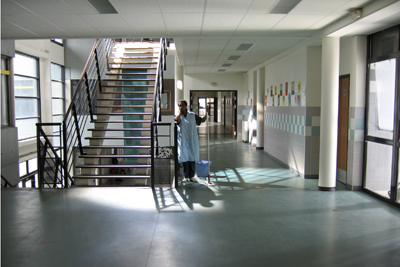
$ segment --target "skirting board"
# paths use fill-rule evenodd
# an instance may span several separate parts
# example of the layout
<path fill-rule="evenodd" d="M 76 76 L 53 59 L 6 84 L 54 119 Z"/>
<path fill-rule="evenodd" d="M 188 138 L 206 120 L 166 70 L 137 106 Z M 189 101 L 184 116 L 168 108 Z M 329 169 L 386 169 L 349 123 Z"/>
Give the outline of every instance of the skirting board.
<path fill-rule="evenodd" d="M 265 151 L 264 152 L 265 154 L 282 165 L 289 169 L 304 179 L 319 179 L 319 175 L 304 175 L 303 173 L 297 172 L 299 171 L 291 167 L 285 163 L 281 161 L 275 157 Z"/>

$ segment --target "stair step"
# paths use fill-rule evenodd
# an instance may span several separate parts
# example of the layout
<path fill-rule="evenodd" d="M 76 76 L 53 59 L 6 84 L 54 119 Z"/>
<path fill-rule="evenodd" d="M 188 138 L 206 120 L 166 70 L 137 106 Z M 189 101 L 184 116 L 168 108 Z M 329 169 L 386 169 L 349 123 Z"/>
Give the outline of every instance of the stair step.
<path fill-rule="evenodd" d="M 149 158 L 152 156 L 150 155 L 81 155 L 78 157 L 83 158 Z"/>
<path fill-rule="evenodd" d="M 101 92 L 101 94 L 154 94 L 154 91 L 134 91 L 124 92 L 120 91 L 117 91 L 113 92 Z"/>
<path fill-rule="evenodd" d="M 110 73 L 106 73 L 106 75 L 111 75 L 115 76 L 116 75 L 120 76 L 133 75 L 156 75 L 156 73 L 143 72 L 139 73 L 112 73 L 108 72 Z"/>
<path fill-rule="evenodd" d="M 83 146 L 83 148 L 88 149 L 100 149 L 111 148 L 132 149 L 149 149 L 152 147 L 150 146 L 145 145 L 139 146 L 126 146 L 110 145 L 108 146 L 104 145 L 102 146 Z"/>
<path fill-rule="evenodd" d="M 102 85 L 102 87 L 119 87 L 134 88 L 141 87 L 139 88 L 148 87 L 153 87 L 156 85 Z"/>
<path fill-rule="evenodd" d="M 151 108 L 154 106 L 152 105 L 98 105 L 95 107 L 100 108 Z"/>
<path fill-rule="evenodd" d="M 129 81 L 155 81 L 155 79 L 148 79 L 142 78 L 139 78 L 135 79 L 103 79 L 102 81 L 108 82 L 109 81 L 115 82 L 116 81 L 122 81 L 120 82 Z"/>
<path fill-rule="evenodd" d="M 151 165 L 120 165 L 115 164 L 111 165 L 80 165 L 75 167 L 78 168 L 116 168 L 114 167 L 123 168 L 151 168 Z"/>
<path fill-rule="evenodd" d="M 95 123 L 151 123 L 151 120 L 115 120 L 111 121 L 107 120 L 95 120 L 90 122 Z"/>
<path fill-rule="evenodd" d="M 110 59 L 158 59 L 158 56 L 138 56 L 136 57 L 110 57 Z M 150 54 L 152 54 L 151 52 Z"/>
<path fill-rule="evenodd" d="M 103 116 L 101 115 L 110 116 L 115 115 L 113 116 L 120 115 L 152 115 L 152 113 L 146 112 L 114 112 L 110 113 L 97 113 L 93 115 Z"/>
<path fill-rule="evenodd" d="M 123 139 L 130 140 L 149 140 L 152 138 L 150 137 L 145 136 L 135 137 L 120 137 L 114 136 L 116 137 L 85 137 L 85 139 L 92 140 L 125 140 Z"/>
<path fill-rule="evenodd" d="M 126 67 L 125 68 L 119 67 L 108 67 L 109 70 L 133 70 L 138 69 L 142 70 L 147 69 L 157 69 L 157 67 L 130 67 L 132 68 Z"/>
<path fill-rule="evenodd" d="M 76 175 L 78 176 L 73 176 L 74 179 L 150 179 L 150 176 L 148 175 Z"/>
<path fill-rule="evenodd" d="M 158 62 L 156 61 L 131 61 L 129 62 L 108 62 L 109 64 L 116 65 L 134 64 L 147 64 L 151 65 L 154 64 L 158 64 Z"/>
<path fill-rule="evenodd" d="M 125 54 L 135 54 L 148 55 L 159 54 L 159 51 L 158 50 L 148 51 L 126 51 L 126 50 L 122 53 Z M 137 50 L 139 50 L 138 48 Z M 144 48 L 143 50 L 145 50 Z M 122 58 L 124 58 L 123 56 Z"/>
<path fill-rule="evenodd" d="M 100 131 L 149 131 L 152 129 L 148 128 L 124 128 L 116 129 L 110 128 L 100 129 L 96 128 L 98 129 L 88 129 L 88 131 L 95 131 L 93 132 Z"/>
<path fill-rule="evenodd" d="M 97 101 L 151 101 L 154 99 L 152 98 L 115 98 L 99 99 L 98 97 Z"/>

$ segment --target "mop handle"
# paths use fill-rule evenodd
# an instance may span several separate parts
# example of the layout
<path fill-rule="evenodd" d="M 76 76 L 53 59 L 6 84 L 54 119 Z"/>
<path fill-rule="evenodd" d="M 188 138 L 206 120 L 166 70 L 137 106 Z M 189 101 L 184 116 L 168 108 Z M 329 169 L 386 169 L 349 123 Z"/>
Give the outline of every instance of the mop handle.
<path fill-rule="evenodd" d="M 208 108 L 206 109 L 207 115 L 207 140 L 208 156 L 208 183 L 210 183 L 210 157 L 209 140 L 209 113 L 210 113 L 209 109 L 209 105 L 207 105 Z"/>

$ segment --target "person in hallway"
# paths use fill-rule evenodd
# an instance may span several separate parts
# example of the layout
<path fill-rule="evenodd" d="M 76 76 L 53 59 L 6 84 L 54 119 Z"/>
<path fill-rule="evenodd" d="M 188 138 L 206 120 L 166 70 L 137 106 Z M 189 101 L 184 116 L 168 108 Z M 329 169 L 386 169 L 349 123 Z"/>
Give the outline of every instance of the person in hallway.
<path fill-rule="evenodd" d="M 193 112 L 187 110 L 187 101 L 182 99 L 178 101 L 179 113 L 174 119 L 178 124 L 178 159 L 179 163 L 182 163 L 184 171 L 184 178 L 181 182 L 198 182 L 194 177 L 195 173 L 195 162 L 199 160 L 199 142 L 197 130 L 196 126 L 200 125 L 201 123 L 206 121 L 207 115 L 208 107 L 206 107 L 206 115 L 202 118 Z"/>

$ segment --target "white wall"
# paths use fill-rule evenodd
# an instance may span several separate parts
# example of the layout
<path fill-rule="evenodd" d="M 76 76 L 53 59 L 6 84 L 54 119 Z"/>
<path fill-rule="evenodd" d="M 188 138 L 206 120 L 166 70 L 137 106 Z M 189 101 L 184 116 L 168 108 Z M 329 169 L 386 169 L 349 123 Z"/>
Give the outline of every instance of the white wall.
<path fill-rule="evenodd" d="M 241 104 L 245 96 L 245 80 L 243 74 L 184 74 L 184 99 L 189 100 L 190 96 L 190 90 L 205 90 L 228 91 L 238 91 L 238 100 Z M 216 87 L 211 85 L 212 81 L 213 82 L 217 83 Z"/>
<path fill-rule="evenodd" d="M 94 44 L 97 39 L 67 39 L 64 44 L 65 50 L 65 67 L 70 68 L 71 70 L 71 79 L 80 79 L 89 55 Z"/>
<path fill-rule="evenodd" d="M 288 56 L 270 64 L 265 67 L 265 83 L 266 89 L 273 87 L 274 91 L 276 86 L 278 86 L 278 94 L 280 84 L 282 84 L 284 89 L 286 81 L 289 83 L 289 89 L 290 91 L 291 82 L 294 81 L 295 83 L 295 89 L 297 90 L 298 81 L 302 83 L 300 84 L 307 87 L 306 80 L 307 82 L 307 48 L 303 48 L 289 55 Z M 267 98 L 268 106 L 272 106 L 272 98 L 268 96 Z M 277 106 L 277 98 L 275 95 L 275 106 Z M 306 105 L 305 104 L 305 100 L 304 102 L 302 98 L 302 106 Z M 306 93 L 307 98 L 309 97 L 307 94 L 307 88 Z M 265 91 L 267 95 L 267 90 L 265 90 Z"/>
<path fill-rule="evenodd" d="M 53 62 L 64 66 L 64 48 L 47 39 L 45 40 L 15 40 L 15 51 L 19 52 L 39 58 L 40 84 L 41 114 L 41 122 L 52 122 L 52 103 L 51 80 L 51 63 Z M 36 144 L 36 139 L 32 140 L 24 141 L 19 141 L 19 154 L 20 156 L 32 154 L 28 158 L 37 157 L 34 153 L 37 149 Z M 52 131 L 52 127 L 48 127 L 44 130 L 49 133 Z M 69 92 L 66 87 L 66 93 L 68 96 Z"/>

